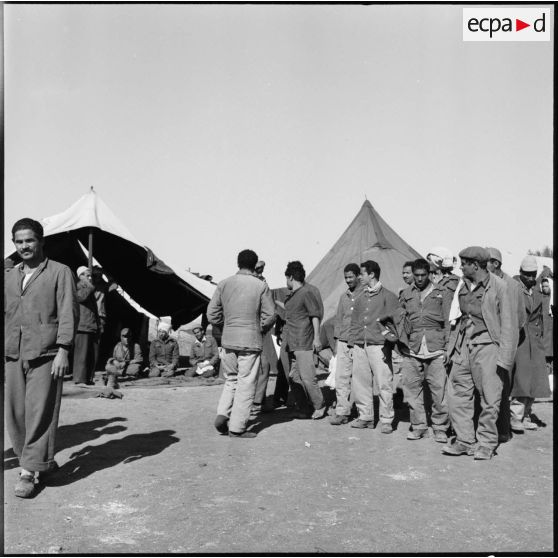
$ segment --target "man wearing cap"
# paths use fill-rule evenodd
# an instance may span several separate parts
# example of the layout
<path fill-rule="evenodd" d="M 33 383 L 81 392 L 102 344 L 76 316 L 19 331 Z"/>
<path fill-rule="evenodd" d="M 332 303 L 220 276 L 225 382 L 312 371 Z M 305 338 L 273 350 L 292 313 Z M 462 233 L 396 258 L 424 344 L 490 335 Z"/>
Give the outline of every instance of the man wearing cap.
<path fill-rule="evenodd" d="M 262 338 L 273 325 L 275 318 L 274 305 L 269 288 L 265 281 L 258 280 L 254 273 L 258 258 L 257 254 L 251 250 L 242 250 L 237 257 L 239 272 L 219 283 L 207 308 L 207 319 L 212 324 L 224 324 L 222 338 L 223 350 L 221 364 L 224 373 L 225 381 L 217 409 L 215 428 L 222 434 L 228 434 L 232 438 L 254 438 L 257 432 L 246 430 L 255 394 L 257 378 L 260 370 L 260 357 L 263 345 Z"/>
<path fill-rule="evenodd" d="M 458 298 L 458 316 L 451 330 L 448 346 L 448 356 L 452 363 L 448 386 L 448 397 L 450 420 L 456 435 L 455 440 L 442 448 L 443 453 L 451 455 L 473 455 L 476 460 L 491 459 L 498 444 L 497 421 L 502 392 L 503 377 L 512 367 L 518 334 L 514 318 L 511 297 L 504 281 L 487 271 L 489 255 L 486 249 L 478 246 L 470 246 L 459 253 L 463 275 L 463 284 L 456 294 Z M 481 409 L 475 437 L 474 420 L 474 390 L 479 392 Z"/>
<path fill-rule="evenodd" d="M 186 377 L 193 377 L 199 375 L 205 378 L 211 378 L 215 376 L 217 365 L 219 358 L 218 346 L 215 340 L 212 336 L 206 336 L 202 326 L 195 326 L 192 330 L 196 338 L 191 348 L 190 361 L 192 368 L 183 375 Z"/>
<path fill-rule="evenodd" d="M 519 339 L 512 376 L 511 402 L 510 406 L 511 416 L 511 428 L 513 432 L 521 433 L 525 430 L 537 430 L 537 425 L 531 419 L 531 408 L 535 398 L 543 398 L 550 397 L 550 391 L 546 369 L 545 358 L 543 321 L 542 310 L 542 293 L 536 288 L 537 262 L 535 256 L 529 255 L 522 260 L 519 273 L 515 278 L 520 286 L 526 317 L 525 323 L 520 332 Z"/>
<path fill-rule="evenodd" d="M 128 327 L 121 330 L 121 339 L 114 348 L 112 357 L 108 359 L 105 369 L 107 377 L 107 387 L 115 388 L 117 383 L 118 378 L 125 375 L 128 379 L 135 379 L 139 376 L 143 362 L 143 356 L 139 344 L 133 342 L 132 333 Z"/>
<path fill-rule="evenodd" d="M 71 269 L 44 256 L 43 226 L 38 222 L 27 217 L 16 222 L 12 229 L 12 240 L 22 262 L 4 277 L 5 287 L 5 398 L 6 426 L 21 468 L 21 472 L 15 487 L 16 496 L 29 499 L 35 492 L 35 474 L 40 476 L 58 468 L 54 458 L 55 444 L 64 376 L 69 370 L 69 352 L 73 342 L 79 318 L 79 311 L 74 280 Z"/>
<path fill-rule="evenodd" d="M 171 326 L 164 322 L 160 322 L 158 326 L 158 338 L 151 341 L 149 357 L 150 367 L 149 377 L 173 377 L 179 362 L 179 351 L 178 344 L 175 339 L 170 338 L 169 333 Z"/>
<path fill-rule="evenodd" d="M 95 289 L 89 268 L 81 265 L 77 270 L 78 281 L 76 287 L 80 313 L 79 322 L 74 344 L 72 364 L 72 370 L 74 383 L 89 385 L 93 384 L 93 379 L 98 351 L 97 348 L 100 323 L 97 304 L 94 293 Z"/>
<path fill-rule="evenodd" d="M 510 293 L 513 310 L 514 324 L 518 331 L 523 327 L 526 317 L 521 290 L 518 282 L 502 271 L 502 256 L 500 250 L 494 247 L 486 247 L 489 257 L 487 264 L 487 269 L 505 282 Z M 503 385 L 500 409 L 497 423 L 499 435 L 499 442 L 504 443 L 511 439 L 510 414 L 511 369 L 507 374 L 503 375 Z"/>

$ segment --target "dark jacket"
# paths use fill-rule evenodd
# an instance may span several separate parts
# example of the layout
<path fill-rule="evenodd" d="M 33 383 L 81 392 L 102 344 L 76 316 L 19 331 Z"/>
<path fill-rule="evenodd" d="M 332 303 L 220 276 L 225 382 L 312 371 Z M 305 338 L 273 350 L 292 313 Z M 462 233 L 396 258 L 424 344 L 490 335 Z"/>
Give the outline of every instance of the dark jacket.
<path fill-rule="evenodd" d="M 59 346 L 71 347 L 73 342 L 79 318 L 79 314 L 74 277 L 67 266 L 46 258 L 31 277 L 23 291 L 21 287 L 24 276 L 21 263 L 10 272 L 4 275 L 5 285 L 5 356 L 9 358 L 31 360 L 41 356 L 56 355 Z"/>
<path fill-rule="evenodd" d="M 345 342 L 348 340 L 348 336 L 351 324 L 351 318 L 356 298 L 359 294 L 363 287 L 359 284 L 353 291 L 347 290 L 342 294 L 340 298 L 334 323 L 334 338 Z"/>
<path fill-rule="evenodd" d="M 544 333 L 542 310 L 543 305 L 542 294 L 536 286 L 532 288 L 531 295 L 517 276 L 516 279 L 522 292 L 523 304 L 527 317 L 525 325 L 520 331 L 512 378 L 512 388 L 511 393 L 512 397 L 545 398 L 551 396 L 546 367 L 544 343 L 543 339 Z"/>
<path fill-rule="evenodd" d="M 90 283 L 81 279 L 77 283 L 76 288 L 79 305 L 80 314 L 78 328 L 78 332 L 87 333 L 96 333 L 99 328 L 99 320 L 98 307 L 94 292 L 96 288 Z"/>
<path fill-rule="evenodd" d="M 406 312 L 411 328 L 409 343 L 412 351 L 418 354 L 423 337 L 425 337 L 428 350 L 432 352 L 446 349 L 449 332 L 449 315 L 453 293 L 439 283 L 432 286 L 432 290 L 421 303 L 420 296 L 421 292 L 414 284 L 403 291 L 400 296 L 400 303 Z"/>
<path fill-rule="evenodd" d="M 396 295 L 382 286 L 377 291 L 370 292 L 368 287 L 363 287 L 355 300 L 348 337 L 348 345 L 351 346 L 358 344 L 383 345 L 385 340 L 384 336 L 382 333 L 385 329 L 378 320 L 387 316 L 392 315 L 399 306 L 399 303 Z"/>

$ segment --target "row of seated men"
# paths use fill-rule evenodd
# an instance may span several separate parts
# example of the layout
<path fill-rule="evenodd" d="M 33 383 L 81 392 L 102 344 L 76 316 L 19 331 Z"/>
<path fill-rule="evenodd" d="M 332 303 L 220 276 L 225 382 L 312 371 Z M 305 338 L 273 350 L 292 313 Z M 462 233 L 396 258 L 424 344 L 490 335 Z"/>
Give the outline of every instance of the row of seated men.
<path fill-rule="evenodd" d="M 144 368 L 144 358 L 140 345 L 134 342 L 132 332 L 128 327 L 121 330 L 121 338 L 114 348 L 112 357 L 108 359 L 105 369 L 105 379 L 108 387 L 115 387 L 118 378 L 135 379 L 142 375 Z M 157 338 L 150 343 L 148 377 L 171 377 L 176 374 L 179 362 L 179 350 L 177 341 L 169 336 L 170 326 L 162 321 L 158 327 Z M 217 343 L 212 336 L 206 336 L 202 327 L 197 326 L 192 330 L 196 338 L 192 346 L 190 357 L 190 368 L 186 370 L 184 377 L 194 377 L 213 378 L 218 374 L 219 366 L 219 356 Z"/>

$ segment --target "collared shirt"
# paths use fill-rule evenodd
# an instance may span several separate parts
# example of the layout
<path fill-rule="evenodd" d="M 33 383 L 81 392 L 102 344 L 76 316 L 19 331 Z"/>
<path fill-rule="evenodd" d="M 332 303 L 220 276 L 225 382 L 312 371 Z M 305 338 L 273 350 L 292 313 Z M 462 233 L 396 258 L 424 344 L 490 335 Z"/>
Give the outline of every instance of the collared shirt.
<path fill-rule="evenodd" d="M 172 364 L 175 368 L 178 364 L 179 356 L 179 351 L 177 342 L 169 337 L 164 341 L 158 339 L 152 340 L 150 348 L 149 361 L 151 366 L 158 364 L 159 365 L 167 365 Z"/>
<path fill-rule="evenodd" d="M 348 289 L 341 295 L 338 306 L 334 326 L 334 338 L 338 339 L 343 342 L 347 341 L 351 323 L 351 318 L 354 307 L 354 302 L 362 289 L 362 285 L 358 284 L 352 291 Z"/>
<path fill-rule="evenodd" d="M 23 264 L 16 266 L 12 272 L 5 275 L 5 356 L 14 359 L 20 358 L 30 360 L 43 356 L 56 354 L 59 346 L 71 347 L 79 319 L 79 312 L 73 275 L 68 267 L 45 257 L 23 289 L 22 285 L 24 277 Z"/>
<path fill-rule="evenodd" d="M 285 301 L 285 310 L 287 337 L 288 347 L 290 351 L 303 350 L 313 350 L 314 330 L 312 322 L 312 318 L 318 318 L 320 321 L 323 315 L 322 307 L 316 296 L 315 291 L 306 283 L 299 288 L 288 295 Z"/>
<path fill-rule="evenodd" d="M 463 278 L 464 283 L 459 293 L 459 302 L 462 315 L 462 327 L 471 339 L 475 338 L 477 343 L 490 343 L 491 341 L 486 324 L 483 317 L 482 310 L 482 301 L 486 288 L 488 278 L 473 285 L 469 279 Z"/>
<path fill-rule="evenodd" d="M 449 312 L 451 304 L 452 293 L 439 283 L 435 284 L 431 283 L 422 291 L 414 284 L 403 291 L 400 296 L 400 302 L 405 311 L 410 325 L 409 344 L 411 354 L 425 358 L 432 358 L 442 353 L 445 349 L 449 333 Z"/>
<path fill-rule="evenodd" d="M 204 336 L 201 341 L 196 339 L 191 348 L 190 360 L 190 364 L 194 366 L 203 361 L 209 361 L 210 365 L 214 366 L 218 360 L 219 356 L 217 344 L 214 338 L 210 336 Z"/>

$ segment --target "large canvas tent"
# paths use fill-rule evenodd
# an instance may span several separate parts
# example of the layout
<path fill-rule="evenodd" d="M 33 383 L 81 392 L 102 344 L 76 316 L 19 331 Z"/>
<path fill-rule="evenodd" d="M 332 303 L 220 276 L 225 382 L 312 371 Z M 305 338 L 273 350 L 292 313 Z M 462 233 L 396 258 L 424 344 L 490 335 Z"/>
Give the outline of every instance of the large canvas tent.
<path fill-rule="evenodd" d="M 94 258 L 136 303 L 155 316 L 171 316 L 175 327 L 189 322 L 204 312 L 210 297 L 206 284 L 210 284 L 190 273 L 187 280 L 178 275 L 149 249 L 141 244 L 92 189 L 65 211 L 43 220 L 45 235 L 45 253 L 53 259 L 66 264 L 74 271 L 81 265 L 87 265 L 88 259 L 83 247 L 91 247 Z M 17 255 L 11 254 L 11 258 L 17 261 Z"/>
<path fill-rule="evenodd" d="M 351 223 L 334 245 L 307 277 L 308 282 L 318 287 L 322 295 L 324 306 L 324 325 L 335 315 L 341 293 L 347 288 L 344 279 L 343 268 L 349 263 L 353 262 L 359 264 L 367 260 L 375 260 L 381 268 L 380 280 L 385 287 L 397 294 L 399 289 L 404 286 L 401 275 L 402 267 L 406 261 L 419 258 L 422 256 L 396 233 L 382 218 L 367 199 Z"/>

